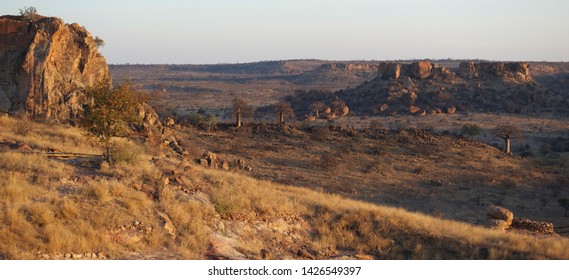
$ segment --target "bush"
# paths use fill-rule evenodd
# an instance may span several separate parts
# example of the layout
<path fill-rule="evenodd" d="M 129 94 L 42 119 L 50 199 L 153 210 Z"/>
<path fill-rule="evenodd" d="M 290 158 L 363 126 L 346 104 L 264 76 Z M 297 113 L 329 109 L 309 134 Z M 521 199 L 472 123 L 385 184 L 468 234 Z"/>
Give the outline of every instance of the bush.
<path fill-rule="evenodd" d="M 24 136 L 28 135 L 33 129 L 34 125 L 34 123 L 26 116 L 22 116 L 21 118 L 16 124 L 13 128 L 13 132 L 19 135 Z"/>
<path fill-rule="evenodd" d="M 475 124 L 469 123 L 462 126 L 461 132 L 465 135 L 470 136 L 476 136 L 481 134 L 482 132 L 482 128 Z"/>
<path fill-rule="evenodd" d="M 134 163 L 138 161 L 144 152 L 144 148 L 127 141 L 123 141 L 116 143 L 110 148 L 111 156 L 116 163 L 124 162 L 127 163 Z"/>

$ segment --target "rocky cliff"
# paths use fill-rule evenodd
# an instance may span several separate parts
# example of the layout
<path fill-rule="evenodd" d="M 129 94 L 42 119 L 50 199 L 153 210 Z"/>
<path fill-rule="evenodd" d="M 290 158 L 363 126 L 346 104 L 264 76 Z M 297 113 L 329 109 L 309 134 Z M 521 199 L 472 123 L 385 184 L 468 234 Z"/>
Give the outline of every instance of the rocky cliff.
<path fill-rule="evenodd" d="M 110 75 L 107 63 L 104 57 L 98 53 L 98 48 L 93 38 L 86 29 L 76 24 L 65 24 L 60 18 L 41 17 L 32 23 L 19 16 L 1 16 L 0 21 L 0 111 L 13 112 L 24 110 L 29 114 L 37 118 L 66 120 L 75 118 L 81 112 L 85 99 L 81 89 L 94 83 Z"/>

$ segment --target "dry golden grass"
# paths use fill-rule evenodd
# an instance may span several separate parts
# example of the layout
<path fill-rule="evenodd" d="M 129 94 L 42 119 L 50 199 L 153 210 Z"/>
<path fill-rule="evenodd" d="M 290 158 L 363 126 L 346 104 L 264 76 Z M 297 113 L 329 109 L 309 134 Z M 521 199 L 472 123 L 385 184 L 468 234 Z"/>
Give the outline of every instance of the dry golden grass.
<path fill-rule="evenodd" d="M 149 155 L 143 154 L 136 160 L 111 167 L 103 165 L 98 169 L 84 167 L 70 161 L 61 161 L 37 154 L 2 153 L 0 157 L 0 221 L 0 259 L 38 259 L 38 251 L 59 259 L 61 253 L 72 252 L 76 253 L 103 252 L 110 258 L 170 258 L 201 259 L 205 257 L 212 234 L 232 232 L 239 244 L 235 248 L 250 258 L 257 258 L 260 248 L 280 248 L 283 258 L 298 257 L 292 252 L 300 243 L 317 251 L 353 252 L 371 255 L 376 258 L 397 259 L 569 259 L 569 241 L 564 238 L 540 238 L 512 233 L 505 233 L 395 208 L 353 200 L 337 195 L 255 179 L 239 173 L 225 172 L 194 166 L 194 172 L 181 175 L 188 177 L 185 186 L 175 182 L 165 186 L 160 180 L 165 169 L 179 169 L 188 164 L 175 157 L 151 161 Z M 142 234 L 140 240 L 132 243 L 121 241 L 115 230 L 120 226 L 131 225 L 136 221 L 153 228 L 152 234 Z M 68 139 L 76 139 L 78 143 L 71 143 L 69 148 L 83 153 L 91 146 L 82 146 L 86 139 L 80 134 L 73 136 L 73 128 L 55 128 Z M 197 185 L 208 186 L 202 190 L 211 198 L 211 204 L 184 192 L 179 188 L 192 188 Z M 161 213 L 167 214 L 177 231 L 173 237 L 162 225 Z M 0 128 L 0 137 L 14 139 L 12 132 Z M 500 163 L 502 167 L 518 173 L 517 165 Z M 484 164 L 493 164 L 494 158 L 478 158 Z M 0 123 L 14 124 L 15 120 L 0 117 Z M 35 139 L 37 131 L 33 130 L 26 137 Z M 284 244 L 290 247 L 275 246 L 275 240 Z M 278 217 L 296 217 L 290 221 Z M 133 187 L 134 183 L 144 187 L 139 189 Z M 393 168 L 404 168 L 395 164 Z M 26 144 L 28 138 L 21 138 Z"/>
<path fill-rule="evenodd" d="M 212 197 L 216 205 L 230 205 L 231 213 L 237 212 L 254 213 L 262 217 L 267 213 L 292 213 L 308 217 L 313 231 L 315 248 L 322 249 L 328 248 L 351 251 L 373 255 L 378 258 L 393 259 L 547 259 L 569 259 L 569 241 L 565 238 L 543 238 L 513 233 L 506 233 L 459 222 L 437 218 L 418 213 L 409 212 L 404 209 L 380 206 L 304 189 L 255 180 L 242 175 L 203 169 L 203 176 L 214 183 L 212 190 Z"/>

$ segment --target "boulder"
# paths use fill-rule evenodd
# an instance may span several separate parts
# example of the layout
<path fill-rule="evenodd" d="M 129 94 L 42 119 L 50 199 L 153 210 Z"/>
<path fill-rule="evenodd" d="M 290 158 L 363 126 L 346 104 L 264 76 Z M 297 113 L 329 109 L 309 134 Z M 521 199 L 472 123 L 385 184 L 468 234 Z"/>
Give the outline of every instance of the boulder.
<path fill-rule="evenodd" d="M 488 219 L 486 222 L 486 226 L 489 228 L 503 230 L 505 230 L 509 228 L 509 226 L 508 222 L 505 221 L 500 219 Z"/>
<path fill-rule="evenodd" d="M 175 236 L 176 230 L 171 220 L 167 214 L 162 212 L 159 212 L 157 213 L 160 218 L 160 226 L 167 231 L 170 235 Z"/>
<path fill-rule="evenodd" d="M 388 78 L 397 79 L 400 77 L 401 73 L 401 65 L 397 63 L 387 62 L 381 62 L 378 67 L 378 71 L 384 78 Z"/>
<path fill-rule="evenodd" d="M 415 106 L 410 106 L 409 108 L 409 112 L 412 114 L 416 114 L 421 112 L 421 109 L 419 107 Z"/>
<path fill-rule="evenodd" d="M 206 160 L 208 165 L 211 167 L 217 167 L 217 156 L 216 154 L 209 151 L 207 151 L 203 154 L 202 158 Z"/>
<path fill-rule="evenodd" d="M 224 160 L 225 161 L 221 161 L 220 165 L 220 169 L 226 171 L 230 170 L 229 169 L 229 165 L 228 162 Z"/>
<path fill-rule="evenodd" d="M 513 212 L 505 208 L 498 206 L 494 205 L 490 205 L 487 209 L 487 218 L 490 219 L 496 219 L 505 221 L 509 227 L 512 223 L 514 217 Z"/>
<path fill-rule="evenodd" d="M 432 67 L 431 63 L 427 61 L 418 61 L 420 62 L 415 62 L 410 65 L 410 71 L 412 76 L 418 79 L 424 79 L 429 77 L 431 73 Z"/>
<path fill-rule="evenodd" d="M 343 106 L 341 109 L 341 116 L 347 116 L 349 113 L 349 107 L 347 106 Z"/>

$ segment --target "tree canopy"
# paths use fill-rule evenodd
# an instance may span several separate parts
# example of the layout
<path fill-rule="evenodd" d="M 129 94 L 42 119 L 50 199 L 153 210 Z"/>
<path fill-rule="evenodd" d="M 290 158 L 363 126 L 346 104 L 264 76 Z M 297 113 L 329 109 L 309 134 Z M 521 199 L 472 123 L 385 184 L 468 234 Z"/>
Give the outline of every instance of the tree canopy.
<path fill-rule="evenodd" d="M 94 137 L 105 146 L 107 161 L 112 165 L 112 159 L 110 153 L 110 145 L 113 137 L 125 137 L 129 129 L 127 125 L 143 121 L 137 111 L 145 100 L 143 93 L 135 89 L 133 85 L 129 82 L 123 82 L 113 88 L 110 79 L 105 79 L 93 86 L 86 88 L 85 93 L 88 98 L 91 98 L 91 103 L 85 106 L 83 115 L 81 119 L 80 124 L 90 135 Z"/>

